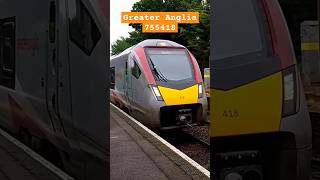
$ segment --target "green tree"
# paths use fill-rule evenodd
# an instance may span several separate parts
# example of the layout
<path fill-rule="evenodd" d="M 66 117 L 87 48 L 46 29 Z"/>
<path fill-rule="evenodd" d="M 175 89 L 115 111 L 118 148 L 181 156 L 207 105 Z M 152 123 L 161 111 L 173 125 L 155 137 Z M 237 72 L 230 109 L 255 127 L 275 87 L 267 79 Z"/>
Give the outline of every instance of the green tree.
<path fill-rule="evenodd" d="M 121 38 L 115 41 L 116 42 L 112 44 L 111 47 L 112 51 L 111 52 L 112 55 L 115 55 L 120 53 L 126 49 L 132 46 L 129 42 L 128 38 L 121 37 Z"/>

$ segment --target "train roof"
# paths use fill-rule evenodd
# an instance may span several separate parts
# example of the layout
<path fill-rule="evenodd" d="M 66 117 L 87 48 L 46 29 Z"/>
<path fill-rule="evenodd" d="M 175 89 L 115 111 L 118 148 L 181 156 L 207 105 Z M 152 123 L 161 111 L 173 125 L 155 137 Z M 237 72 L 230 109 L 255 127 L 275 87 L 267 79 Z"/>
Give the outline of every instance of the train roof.
<path fill-rule="evenodd" d="M 181 48 L 185 48 L 185 47 L 175 42 L 169 40 L 157 39 L 147 39 L 129 48 L 128 48 L 119 54 L 112 56 L 111 56 L 110 60 L 130 53 L 133 49 L 137 48 L 152 47 L 164 47 Z"/>
<path fill-rule="evenodd" d="M 185 47 L 175 42 L 169 40 L 157 39 L 147 39 L 149 40 L 145 40 L 137 44 L 136 47 L 144 47 L 151 46 L 155 47 L 157 46 L 174 47 L 185 48 Z"/>

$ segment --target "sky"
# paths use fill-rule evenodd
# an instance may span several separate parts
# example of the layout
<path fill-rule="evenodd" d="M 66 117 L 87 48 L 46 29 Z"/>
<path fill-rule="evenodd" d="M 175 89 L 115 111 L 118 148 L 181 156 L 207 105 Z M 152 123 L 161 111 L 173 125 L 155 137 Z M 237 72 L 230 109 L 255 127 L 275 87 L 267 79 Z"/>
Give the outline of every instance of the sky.
<path fill-rule="evenodd" d="M 128 24 L 122 24 L 121 21 L 121 12 L 130 12 L 134 3 L 140 0 L 111 0 L 110 3 L 110 14 L 111 12 L 110 19 L 110 40 L 111 44 L 113 43 L 122 36 L 124 37 L 128 37 L 129 36 L 128 32 L 130 32 L 134 30 L 135 29 L 131 28 Z"/>

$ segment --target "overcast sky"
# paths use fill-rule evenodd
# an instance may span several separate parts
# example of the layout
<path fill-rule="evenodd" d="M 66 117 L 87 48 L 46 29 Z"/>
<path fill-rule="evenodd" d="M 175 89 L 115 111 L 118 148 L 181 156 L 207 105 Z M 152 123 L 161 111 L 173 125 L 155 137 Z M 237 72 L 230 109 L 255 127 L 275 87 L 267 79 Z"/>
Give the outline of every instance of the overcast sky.
<path fill-rule="evenodd" d="M 121 12 L 130 12 L 134 3 L 140 0 L 111 0 L 110 3 L 110 14 L 111 12 L 110 19 L 110 40 L 111 44 L 115 42 L 116 40 L 122 36 L 124 37 L 128 37 L 130 35 L 127 33 L 133 31 L 133 27 L 132 29 L 128 24 L 122 24 L 121 21 Z"/>

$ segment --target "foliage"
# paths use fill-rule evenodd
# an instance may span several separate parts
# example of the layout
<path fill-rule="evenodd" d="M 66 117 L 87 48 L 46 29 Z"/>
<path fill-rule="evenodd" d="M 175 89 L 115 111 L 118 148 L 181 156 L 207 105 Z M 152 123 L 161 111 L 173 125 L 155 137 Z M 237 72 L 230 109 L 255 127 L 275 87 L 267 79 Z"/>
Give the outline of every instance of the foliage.
<path fill-rule="evenodd" d="M 112 50 L 111 54 L 114 55 L 118 54 L 129 47 L 131 47 L 131 44 L 128 42 L 129 38 L 127 38 L 121 37 L 120 39 L 116 40 L 116 42 L 115 43 L 111 45 Z"/>

